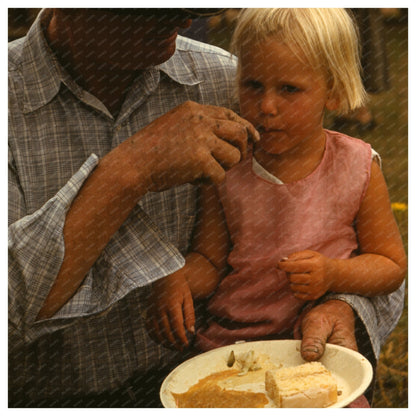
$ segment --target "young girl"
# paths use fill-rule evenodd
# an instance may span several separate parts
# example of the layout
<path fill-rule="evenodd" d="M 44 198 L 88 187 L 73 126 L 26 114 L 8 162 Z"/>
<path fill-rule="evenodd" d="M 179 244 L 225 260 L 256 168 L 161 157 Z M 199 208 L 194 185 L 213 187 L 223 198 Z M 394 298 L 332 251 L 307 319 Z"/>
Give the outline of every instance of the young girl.
<path fill-rule="evenodd" d="M 207 309 L 210 317 L 196 332 L 196 347 L 203 351 L 243 340 L 288 338 L 299 315 L 308 302 L 316 300 L 329 291 L 374 296 L 390 293 L 401 285 L 406 271 L 406 257 L 399 232 L 392 213 L 386 184 L 371 147 L 363 141 L 323 128 L 325 109 L 343 114 L 361 106 L 366 98 L 361 81 L 357 34 L 352 20 L 344 9 L 246 9 L 240 15 L 233 38 L 233 49 L 239 59 L 238 84 L 241 114 L 257 128 L 261 136 L 246 159 L 227 173 L 225 182 L 216 189 L 212 186 L 203 187 L 201 195 L 199 219 L 192 248 L 183 269 L 157 282 L 153 289 L 153 311 L 151 323 L 160 341 L 172 343 L 178 348 L 188 344 L 186 330 L 193 333 L 195 322 L 193 300 L 210 296 Z"/>

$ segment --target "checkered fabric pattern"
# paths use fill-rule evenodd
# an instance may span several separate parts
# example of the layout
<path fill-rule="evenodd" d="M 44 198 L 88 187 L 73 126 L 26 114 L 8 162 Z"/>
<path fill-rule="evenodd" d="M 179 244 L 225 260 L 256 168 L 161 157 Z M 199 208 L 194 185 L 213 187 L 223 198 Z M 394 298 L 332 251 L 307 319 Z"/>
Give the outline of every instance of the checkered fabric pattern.
<path fill-rule="evenodd" d="M 106 153 L 159 116 L 187 100 L 230 107 L 235 75 L 235 60 L 225 51 L 178 37 L 176 54 L 168 61 L 140 73 L 131 89 L 117 118 L 113 117 L 98 99 L 81 88 L 58 63 L 43 37 L 40 15 L 26 37 L 9 43 L 9 388 L 12 392 L 23 388 L 27 396 L 36 398 L 95 393 L 117 388 L 135 372 L 146 372 L 178 359 L 178 353 L 165 349 L 151 340 L 145 330 L 143 316 L 149 285 L 154 281 L 182 267 L 195 217 L 195 187 L 188 185 L 145 196 L 107 246 L 76 293 L 53 318 L 36 322 L 36 317 L 59 270 L 64 254 L 63 228 L 66 212 L 86 179 Z M 382 297 L 372 300 L 351 296 L 343 296 L 356 310 L 365 323 L 376 355 L 384 338 L 398 319 L 402 298 L 399 292 L 389 297 Z"/>

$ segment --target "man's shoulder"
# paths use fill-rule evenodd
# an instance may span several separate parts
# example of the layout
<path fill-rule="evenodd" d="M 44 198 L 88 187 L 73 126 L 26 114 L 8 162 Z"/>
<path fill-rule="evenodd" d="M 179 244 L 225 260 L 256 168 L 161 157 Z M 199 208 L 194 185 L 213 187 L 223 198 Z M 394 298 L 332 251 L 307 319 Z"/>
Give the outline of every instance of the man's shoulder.
<path fill-rule="evenodd" d="M 229 52 L 218 47 L 179 36 L 178 35 L 175 54 L 167 61 L 160 65 L 159 69 L 165 73 L 170 79 L 180 84 L 188 86 L 187 90 L 188 98 L 192 88 L 193 90 L 193 99 L 203 104 L 217 105 L 232 108 L 236 106 L 234 93 L 237 62 L 236 57 Z"/>
<path fill-rule="evenodd" d="M 182 36 L 178 36 L 176 45 L 178 50 L 185 51 L 189 51 L 199 53 L 211 53 L 222 56 L 227 57 L 233 56 L 231 53 L 217 46 L 198 41 L 193 39 Z"/>
<path fill-rule="evenodd" d="M 8 43 L 8 62 L 9 70 L 15 70 L 19 65 L 21 61 L 22 57 L 22 51 L 24 40 L 24 38 L 19 38 L 21 39 L 18 39 Z"/>
<path fill-rule="evenodd" d="M 189 55 L 194 57 L 197 61 L 201 63 L 206 62 L 211 63 L 216 61 L 226 66 L 235 67 L 237 63 L 237 58 L 229 52 L 219 47 L 212 45 L 200 42 L 186 37 L 178 36 L 176 47 L 177 51 L 180 55 Z"/>

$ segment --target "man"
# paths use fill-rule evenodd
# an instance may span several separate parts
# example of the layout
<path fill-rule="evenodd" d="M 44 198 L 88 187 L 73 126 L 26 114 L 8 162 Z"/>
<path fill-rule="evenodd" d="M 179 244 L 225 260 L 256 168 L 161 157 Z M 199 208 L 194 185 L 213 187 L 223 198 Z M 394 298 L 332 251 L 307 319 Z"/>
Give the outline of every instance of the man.
<path fill-rule="evenodd" d="M 194 10 L 168 9 L 56 9 L 42 11 L 26 37 L 9 45 L 9 406 L 52 406 L 159 407 L 157 394 L 161 381 L 172 366 L 184 359 L 184 355 L 164 348 L 151 340 L 144 326 L 145 306 L 150 284 L 182 267 L 195 217 L 196 184 L 202 180 L 221 182 L 227 169 L 244 157 L 249 140 L 257 140 L 258 134 L 250 124 L 231 111 L 235 61 L 227 52 L 176 36 L 178 30 L 189 26 Z M 355 349 L 353 306 L 364 323 L 373 343 L 361 346 L 377 355 L 383 339 L 394 326 L 401 310 L 400 293 L 370 303 L 367 299 L 345 296 L 328 300 L 310 311 L 302 321 L 303 354 L 306 359 L 317 359 L 322 353 L 326 340 Z M 383 305 L 390 309 L 386 323 L 378 322 Z M 357 329 L 364 329 L 359 319 Z"/>

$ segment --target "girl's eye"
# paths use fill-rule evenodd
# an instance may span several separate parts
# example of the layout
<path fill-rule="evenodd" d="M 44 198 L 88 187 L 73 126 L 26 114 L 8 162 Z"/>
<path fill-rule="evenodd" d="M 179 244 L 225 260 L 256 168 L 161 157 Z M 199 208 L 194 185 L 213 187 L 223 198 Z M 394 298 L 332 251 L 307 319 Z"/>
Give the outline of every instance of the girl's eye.
<path fill-rule="evenodd" d="M 260 81 L 254 80 L 246 80 L 248 81 L 244 82 L 244 86 L 253 90 L 261 90 L 263 87 L 262 83 Z"/>
<path fill-rule="evenodd" d="M 300 90 L 299 88 L 292 85 L 283 85 L 281 88 L 282 92 L 285 92 L 291 94 L 301 91 Z"/>

